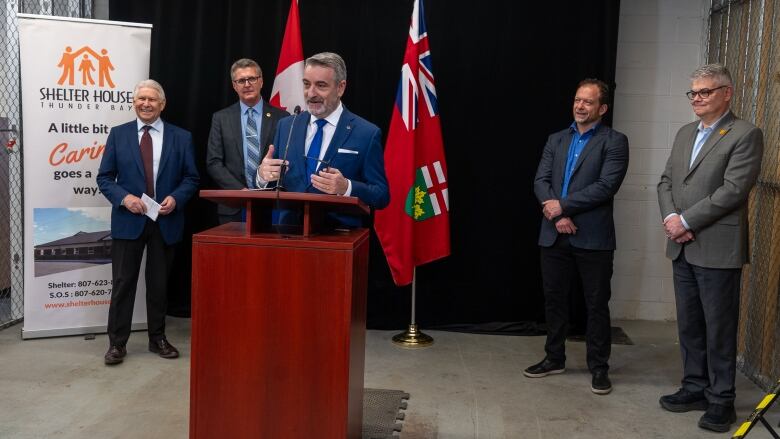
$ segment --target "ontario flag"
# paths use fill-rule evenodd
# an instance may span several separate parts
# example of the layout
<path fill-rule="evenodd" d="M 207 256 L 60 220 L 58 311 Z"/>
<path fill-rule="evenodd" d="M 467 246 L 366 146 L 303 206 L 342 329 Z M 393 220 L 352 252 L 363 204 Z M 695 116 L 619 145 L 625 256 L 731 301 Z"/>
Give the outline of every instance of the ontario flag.
<path fill-rule="evenodd" d="M 449 205 L 447 183 L 447 170 L 444 153 L 437 99 L 427 32 L 424 20 L 422 0 L 415 0 L 408 39 L 384 155 L 385 165 L 392 203 L 386 208 L 375 213 L 375 229 L 385 253 L 395 284 L 401 286 L 412 283 L 414 267 L 450 255 Z"/>
<path fill-rule="evenodd" d="M 305 102 L 302 85 L 304 65 L 298 6 L 297 0 L 292 0 L 289 12 L 278 65 L 272 90 L 270 103 L 275 106 L 291 112 L 297 106 L 305 107 Z"/>

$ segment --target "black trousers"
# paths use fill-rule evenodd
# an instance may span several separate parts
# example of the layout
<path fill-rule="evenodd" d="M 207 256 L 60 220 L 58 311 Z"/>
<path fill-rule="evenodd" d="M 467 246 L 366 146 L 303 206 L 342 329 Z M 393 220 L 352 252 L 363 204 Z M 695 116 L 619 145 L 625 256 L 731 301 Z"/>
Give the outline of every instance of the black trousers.
<path fill-rule="evenodd" d="M 165 337 L 165 318 L 167 307 L 167 283 L 175 252 L 175 247 L 166 245 L 160 232 L 158 223 L 148 219 L 142 235 L 136 240 L 115 239 L 112 243 L 112 269 L 113 285 L 108 322 L 108 334 L 111 345 L 124 346 L 130 336 L 133 311 L 140 268 L 145 248 L 147 254 L 145 275 L 146 285 L 146 301 L 149 341 L 155 341 Z"/>
<path fill-rule="evenodd" d="M 569 322 L 569 301 L 575 276 L 579 276 L 582 285 L 587 314 L 586 344 L 587 350 L 587 366 L 592 373 L 598 370 L 608 370 L 608 362 L 611 351 L 611 324 L 608 303 L 611 296 L 611 281 L 614 251 L 610 250 L 590 250 L 577 248 L 570 245 L 568 236 L 560 235 L 552 247 L 541 247 L 541 266 L 545 299 L 545 312 L 548 330 L 545 348 L 547 359 L 565 364 L 565 343 Z"/>
<path fill-rule="evenodd" d="M 692 392 L 704 391 L 708 402 L 725 405 L 732 405 L 735 398 L 736 353 L 739 309 L 739 297 L 741 274 L 741 269 L 718 269 L 701 267 L 687 263 L 684 250 L 673 263 L 673 270 L 679 337 L 683 366 L 682 387 Z"/>

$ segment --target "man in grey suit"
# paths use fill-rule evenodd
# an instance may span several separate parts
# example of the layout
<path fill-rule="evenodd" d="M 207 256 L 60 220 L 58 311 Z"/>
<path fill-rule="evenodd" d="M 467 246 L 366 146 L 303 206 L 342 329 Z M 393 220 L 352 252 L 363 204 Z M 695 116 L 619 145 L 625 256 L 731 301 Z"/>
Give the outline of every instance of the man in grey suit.
<path fill-rule="evenodd" d="M 263 101 L 260 93 L 263 83 L 262 70 L 254 60 L 244 58 L 234 62 L 230 69 L 233 88 L 239 98 L 239 102 L 217 112 L 213 115 L 207 148 L 207 169 L 209 174 L 220 189 L 240 189 L 255 188 L 255 176 L 259 164 L 275 134 L 277 121 L 290 114 Z M 218 205 L 219 224 L 236 221 L 242 221 L 242 209 Z"/>
<path fill-rule="evenodd" d="M 568 326 L 569 300 L 575 275 L 581 279 L 587 312 L 587 364 L 592 375 L 591 391 L 599 395 L 607 394 L 613 389 L 608 374 L 608 362 L 611 350 L 611 329 L 608 303 L 611 295 L 610 284 L 613 266 L 613 256 L 616 243 L 613 216 L 613 199 L 627 171 L 629 155 L 628 139 L 625 135 L 601 124 L 601 118 L 608 111 L 609 87 L 598 79 L 585 79 L 578 85 L 573 106 L 574 122 L 567 128 L 550 136 L 543 152 L 534 182 L 535 195 L 541 204 L 544 216 L 538 241 L 541 248 L 541 266 L 545 299 L 545 312 L 548 330 L 545 348 L 546 356 L 542 361 L 525 369 L 524 376 L 536 378 L 563 372 L 565 368 L 565 342 Z"/>
<path fill-rule="evenodd" d="M 733 83 L 729 71 L 720 64 L 709 64 L 699 68 L 691 74 L 692 88 L 687 94 L 695 113 L 700 120 L 684 126 L 677 133 L 670 156 L 657 188 L 660 209 L 668 239 L 666 254 L 673 262 L 674 281 L 679 337 L 683 363 L 682 385 L 678 392 L 660 397 L 661 407 L 673 412 L 707 410 L 698 422 L 699 427 L 725 433 L 736 419 L 734 408 L 737 329 L 741 268 L 748 259 L 748 224 L 747 199 L 760 171 L 763 148 L 762 130 L 730 113 L 729 107 L 733 92 Z"/>

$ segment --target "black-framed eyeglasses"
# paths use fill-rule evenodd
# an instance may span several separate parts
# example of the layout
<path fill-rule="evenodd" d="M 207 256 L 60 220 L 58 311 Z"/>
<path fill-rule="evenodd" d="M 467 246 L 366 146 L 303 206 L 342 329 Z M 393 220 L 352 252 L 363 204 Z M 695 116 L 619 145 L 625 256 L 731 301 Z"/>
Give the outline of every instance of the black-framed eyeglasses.
<path fill-rule="evenodd" d="M 248 83 L 251 85 L 255 84 L 260 78 L 260 76 L 254 76 L 252 77 L 242 78 L 232 81 L 235 83 L 242 86 L 246 85 Z"/>
<path fill-rule="evenodd" d="M 704 99 L 708 98 L 711 94 L 717 90 L 722 88 L 729 87 L 728 85 L 724 85 L 711 89 L 704 88 L 698 91 L 691 90 L 686 93 L 686 97 L 687 96 L 689 100 L 694 100 L 697 95 Z"/>
<path fill-rule="evenodd" d="M 308 155 L 303 155 L 303 157 L 306 161 L 307 165 L 307 170 L 311 169 L 316 170 L 318 163 L 321 166 L 318 168 L 322 170 L 330 168 L 330 160 L 322 160 L 318 158 L 312 157 L 306 156 Z"/>

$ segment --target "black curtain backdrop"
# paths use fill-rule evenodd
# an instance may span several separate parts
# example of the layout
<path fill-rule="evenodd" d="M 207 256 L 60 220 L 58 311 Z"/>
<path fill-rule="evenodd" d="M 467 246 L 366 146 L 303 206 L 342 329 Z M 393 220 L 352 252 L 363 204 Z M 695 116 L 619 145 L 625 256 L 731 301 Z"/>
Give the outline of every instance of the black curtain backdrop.
<path fill-rule="evenodd" d="M 417 269 L 417 320 L 423 328 L 444 327 L 496 331 L 525 331 L 544 319 L 537 238 L 541 215 L 531 184 L 547 135 L 569 125 L 575 85 L 584 77 L 596 77 L 614 85 L 619 7 L 619 0 L 596 0 L 576 2 L 549 2 L 426 0 L 425 7 L 449 176 L 452 256 Z M 110 0 L 110 20 L 153 23 L 150 76 L 164 84 L 168 102 L 162 118 L 193 132 L 202 188 L 215 188 L 205 170 L 206 145 L 212 113 L 238 100 L 229 81 L 229 67 L 237 58 L 250 57 L 261 65 L 264 75 L 263 97 L 269 99 L 291 0 L 241 0 L 222 2 L 203 0 Z M 356 0 L 299 0 L 304 57 L 323 51 L 339 52 L 347 63 L 349 80 L 343 102 L 352 111 L 379 125 L 386 137 L 409 28 L 413 0 L 376 1 Z M 411 287 L 397 288 L 393 283 L 379 242 L 372 235 L 368 299 L 368 327 L 381 329 L 404 328 L 409 323 Z M 182 242 L 171 286 L 170 306 L 172 315 L 188 316 L 190 307 L 190 241 Z M 216 225 L 216 209 L 210 202 L 197 199 L 188 204 L 189 231 L 195 233 Z M 573 317 L 581 324 L 581 305 Z M 607 113 L 606 123 L 611 125 L 611 113 Z"/>

